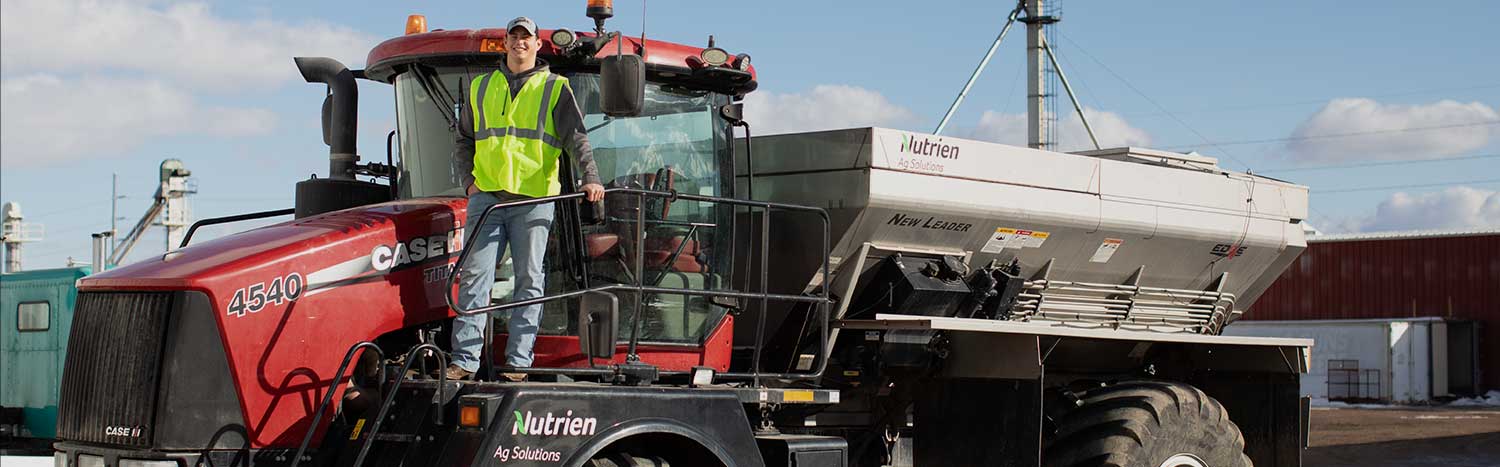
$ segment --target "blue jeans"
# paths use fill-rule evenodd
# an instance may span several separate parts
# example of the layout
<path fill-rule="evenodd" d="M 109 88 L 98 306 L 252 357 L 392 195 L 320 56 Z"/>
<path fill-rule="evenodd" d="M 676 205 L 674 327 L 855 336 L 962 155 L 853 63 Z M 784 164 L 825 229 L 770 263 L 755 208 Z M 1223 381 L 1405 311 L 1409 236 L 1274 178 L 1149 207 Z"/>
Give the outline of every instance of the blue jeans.
<path fill-rule="evenodd" d="M 466 228 L 470 232 L 469 255 L 461 268 L 458 303 L 463 310 L 489 306 L 498 254 L 509 245 L 515 273 L 512 301 L 539 297 L 544 294 L 545 276 L 543 264 L 555 207 L 552 203 L 499 209 L 489 215 L 482 226 L 468 224 Z M 530 367 L 533 361 L 533 349 L 542 311 L 542 304 L 509 309 L 508 339 L 505 351 L 505 365 L 515 367 Z M 451 339 L 452 349 L 451 363 L 471 372 L 478 371 L 483 345 L 483 330 L 489 318 L 485 313 L 455 317 Z M 491 193 L 479 192 L 469 198 L 467 217 L 470 222 L 477 221 L 486 208 L 503 201 Z"/>

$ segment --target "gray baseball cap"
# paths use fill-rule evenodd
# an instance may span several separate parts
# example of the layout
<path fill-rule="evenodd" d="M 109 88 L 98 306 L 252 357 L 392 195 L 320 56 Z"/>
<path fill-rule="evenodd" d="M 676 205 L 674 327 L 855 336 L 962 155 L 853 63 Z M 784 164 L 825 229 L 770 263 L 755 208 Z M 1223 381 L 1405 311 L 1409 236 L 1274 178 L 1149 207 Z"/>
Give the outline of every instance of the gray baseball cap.
<path fill-rule="evenodd" d="M 517 27 L 522 27 L 532 35 L 534 36 L 538 34 L 538 30 L 536 24 L 529 18 L 522 16 L 514 19 L 509 22 L 506 28 L 507 33 Z"/>

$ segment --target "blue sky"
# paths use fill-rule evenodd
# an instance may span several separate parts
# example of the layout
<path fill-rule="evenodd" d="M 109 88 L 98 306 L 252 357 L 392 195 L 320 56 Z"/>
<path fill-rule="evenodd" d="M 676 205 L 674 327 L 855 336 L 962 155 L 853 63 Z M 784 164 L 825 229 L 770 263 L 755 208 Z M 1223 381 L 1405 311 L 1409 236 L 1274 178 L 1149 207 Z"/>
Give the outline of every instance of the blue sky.
<path fill-rule="evenodd" d="M 1105 142 L 1201 152 L 1236 170 L 1248 169 L 1312 186 L 1312 224 L 1331 232 L 1500 226 L 1500 61 L 1493 60 L 1500 43 L 1490 32 L 1500 4 L 1482 1 L 1445 1 L 1440 9 L 1408 2 L 1128 2 L 1063 0 L 1057 47 L 1064 68 Z M 119 174 L 121 230 L 142 214 L 156 183 L 155 166 L 166 157 L 180 158 L 194 173 L 199 192 L 190 198 L 196 219 L 291 206 L 293 183 L 314 173 L 326 175 L 326 150 L 317 133 L 321 86 L 302 83 L 291 62 L 292 55 L 328 55 L 360 67 L 370 46 L 401 33 L 406 14 L 426 14 L 431 28 L 496 27 L 515 15 L 530 15 L 544 27 L 589 28 L 583 1 L 511 2 L 241 2 L 6 0 L 0 8 L 0 200 L 20 202 L 29 222 L 45 225 L 45 240 L 26 246 L 27 268 L 60 267 L 67 257 L 88 259 L 89 233 L 109 228 L 110 174 Z M 762 86 L 747 102 L 758 132 L 873 125 L 931 131 L 1003 23 L 1012 3 L 930 0 L 925 2 L 753 2 L 653 1 L 646 5 L 647 36 L 701 46 L 712 33 L 720 47 L 753 55 Z M 1024 144 L 1023 30 L 1015 29 L 998 52 L 945 134 Z M 384 134 L 394 126 L 391 90 L 368 82 L 361 87 L 361 152 L 366 160 L 384 159 Z M 620 0 L 610 26 L 632 35 L 641 33 L 641 2 Z M 1065 113 L 1058 138 L 1063 149 L 1081 149 L 1082 135 Z M 133 257 L 162 251 L 162 236 L 153 230 Z"/>

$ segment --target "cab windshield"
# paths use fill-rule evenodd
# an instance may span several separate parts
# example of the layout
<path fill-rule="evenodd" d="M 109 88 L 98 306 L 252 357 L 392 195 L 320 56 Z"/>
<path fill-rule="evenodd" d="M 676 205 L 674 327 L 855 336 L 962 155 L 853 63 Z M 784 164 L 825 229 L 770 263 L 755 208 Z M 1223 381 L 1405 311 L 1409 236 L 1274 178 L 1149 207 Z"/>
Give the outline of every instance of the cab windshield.
<path fill-rule="evenodd" d="M 727 288 L 729 272 L 732 208 L 719 204 L 648 199 L 643 205 L 631 195 L 615 194 L 606 198 L 606 222 L 568 229 L 562 208 L 552 230 L 546 261 L 548 295 L 609 283 L 635 284 L 638 280 L 649 286 L 703 290 Z M 643 115 L 629 118 L 607 118 L 599 108 L 598 74 L 561 72 L 568 80 L 582 113 L 599 175 L 606 187 L 630 187 L 728 197 L 731 180 L 729 128 L 716 109 L 729 101 L 725 95 L 647 83 Z M 457 119 L 471 80 L 494 68 L 414 68 L 395 79 L 400 156 L 398 182 L 401 198 L 464 195 L 453 165 Z M 640 297 L 619 293 L 623 332 L 640 316 L 642 342 L 700 345 L 722 318 L 724 310 L 703 298 L 672 294 L 650 294 Z M 543 315 L 542 334 L 576 334 L 569 300 L 549 301 Z M 513 274 L 507 254 L 501 261 L 492 295 L 496 303 L 509 300 Z M 565 248 L 575 240 L 578 231 L 583 233 L 580 248 Z M 635 277 L 638 256 L 643 264 L 640 278 Z M 636 242 L 637 231 L 643 233 L 643 241 Z M 637 219 L 645 220 L 637 230 Z"/>

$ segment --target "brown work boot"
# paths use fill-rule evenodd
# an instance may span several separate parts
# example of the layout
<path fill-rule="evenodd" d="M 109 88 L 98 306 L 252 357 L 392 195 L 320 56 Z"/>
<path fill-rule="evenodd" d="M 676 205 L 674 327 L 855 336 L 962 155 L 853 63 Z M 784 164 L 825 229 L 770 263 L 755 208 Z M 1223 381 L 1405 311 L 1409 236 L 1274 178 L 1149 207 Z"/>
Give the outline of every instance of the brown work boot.
<path fill-rule="evenodd" d="M 501 373 L 502 378 L 510 382 L 523 382 L 527 380 L 528 376 L 526 373 Z"/>
<path fill-rule="evenodd" d="M 445 379 L 452 381 L 467 380 L 471 378 L 474 373 L 463 369 L 455 364 L 450 364 L 444 372 Z"/>

